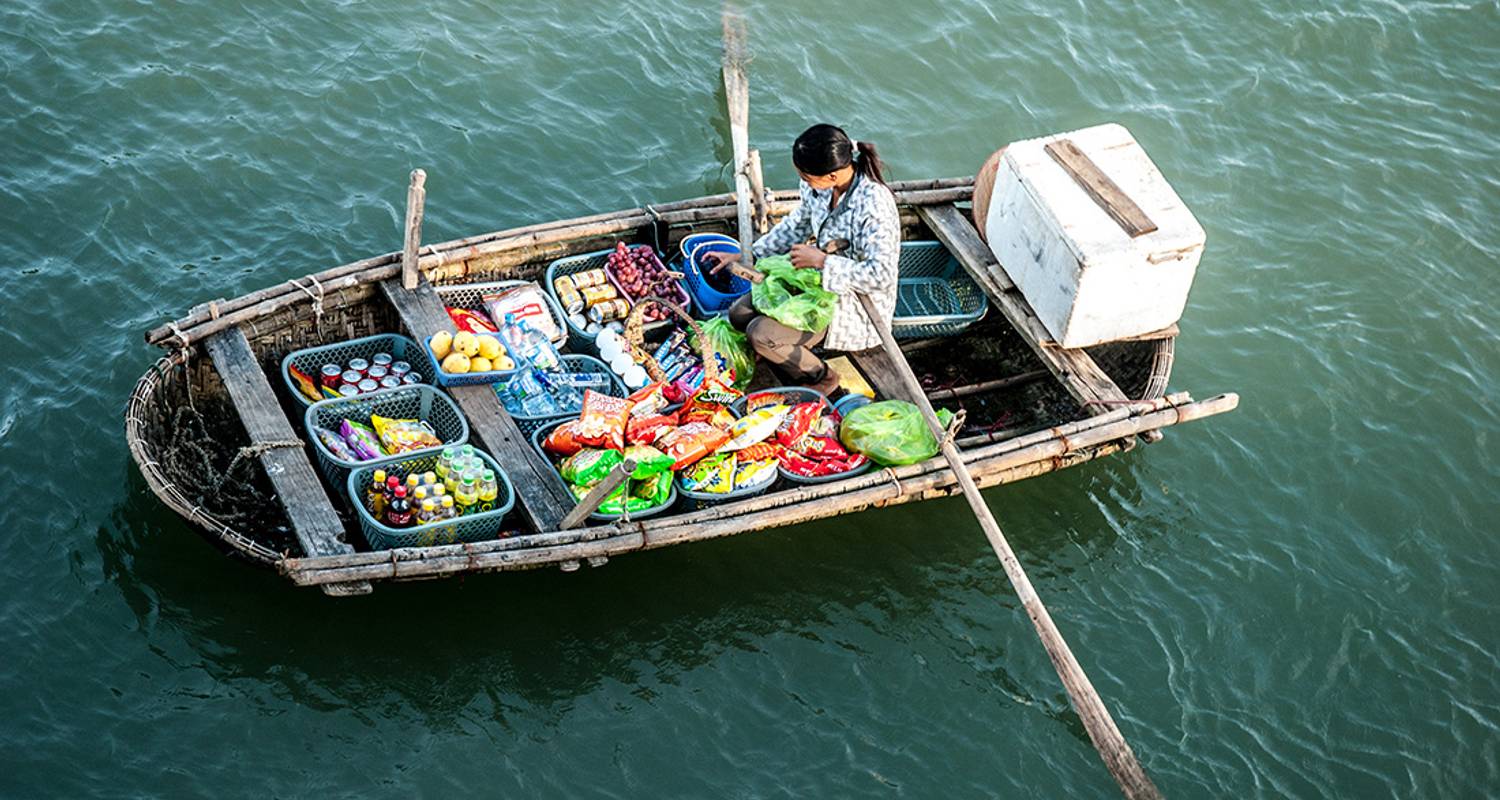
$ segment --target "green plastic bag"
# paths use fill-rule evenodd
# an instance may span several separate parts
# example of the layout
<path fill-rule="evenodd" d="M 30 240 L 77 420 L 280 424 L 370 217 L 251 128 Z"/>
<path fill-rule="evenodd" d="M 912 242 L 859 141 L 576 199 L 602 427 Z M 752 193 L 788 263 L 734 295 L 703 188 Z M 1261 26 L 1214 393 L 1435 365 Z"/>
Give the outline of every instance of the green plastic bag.
<path fill-rule="evenodd" d="M 849 450 L 863 454 L 882 466 L 906 465 L 925 460 L 937 454 L 940 447 L 917 406 L 907 401 L 887 400 L 862 406 L 852 411 L 843 419 L 840 429 L 840 440 Z M 938 410 L 939 421 L 946 425 L 953 415 L 946 410 Z"/>
<path fill-rule="evenodd" d="M 765 280 L 754 285 L 751 292 L 752 303 L 756 311 L 794 329 L 810 332 L 824 330 L 832 320 L 837 295 L 822 288 L 820 271 L 815 269 L 795 269 L 787 256 L 774 256 L 757 261 L 754 267 L 766 276 Z"/>
<path fill-rule="evenodd" d="M 710 351 L 719 355 L 723 366 L 734 369 L 735 376 L 734 387 L 742 390 L 748 387 L 754 375 L 755 365 L 755 355 L 746 335 L 734 329 L 726 316 L 721 314 L 714 317 L 705 322 L 701 326 Z M 701 348 L 695 334 L 690 345 L 695 348 Z"/>

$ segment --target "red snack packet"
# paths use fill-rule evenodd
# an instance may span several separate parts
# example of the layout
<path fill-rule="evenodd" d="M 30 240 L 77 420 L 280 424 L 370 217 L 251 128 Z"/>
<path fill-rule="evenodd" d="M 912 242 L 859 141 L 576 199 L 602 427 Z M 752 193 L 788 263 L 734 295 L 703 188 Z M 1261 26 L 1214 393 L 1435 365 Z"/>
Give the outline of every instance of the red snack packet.
<path fill-rule="evenodd" d="M 543 449 L 550 453 L 560 456 L 571 456 L 584 449 L 584 445 L 576 439 L 578 421 L 574 420 L 563 424 L 552 431 L 542 442 Z"/>
<path fill-rule="evenodd" d="M 781 450 L 781 446 L 772 442 L 761 442 L 736 451 L 737 460 L 741 462 L 753 462 L 777 458 Z"/>
<path fill-rule="evenodd" d="M 781 466 L 794 474 L 810 477 L 814 476 L 820 463 L 789 449 L 783 449 L 778 455 Z"/>
<path fill-rule="evenodd" d="M 792 446 L 800 454 L 816 459 L 845 458 L 850 455 L 848 450 L 835 440 L 825 436 L 805 435 Z"/>
<path fill-rule="evenodd" d="M 447 307 L 446 310 L 458 331 L 479 334 L 497 334 L 498 330 L 490 320 L 482 313 L 467 309 Z"/>
<path fill-rule="evenodd" d="M 777 431 L 775 437 L 778 443 L 786 447 L 791 447 L 804 436 L 823 412 L 823 404 L 817 401 L 795 404 Z"/>
<path fill-rule="evenodd" d="M 681 470 L 712 453 L 729 439 L 728 434 L 724 431 L 702 422 L 689 422 L 675 429 L 657 442 L 656 446 L 675 460 L 673 470 Z"/>
<path fill-rule="evenodd" d="M 627 425 L 626 434 L 626 440 L 628 444 L 637 445 L 652 444 L 677 427 L 679 419 L 675 413 L 638 418 L 632 418 Z"/>
<path fill-rule="evenodd" d="M 834 458 L 818 461 L 811 476 L 818 477 L 843 473 L 853 470 L 862 466 L 868 461 L 867 457 L 861 454 L 853 454 L 843 458 Z"/>
<path fill-rule="evenodd" d="M 288 373 L 304 396 L 311 401 L 315 402 L 325 397 L 318 382 L 305 372 L 294 365 L 288 365 Z M 340 396 L 335 393 L 334 397 Z"/>
<path fill-rule="evenodd" d="M 613 397 L 590 390 L 585 390 L 581 414 L 574 430 L 574 437 L 578 442 L 588 446 L 601 447 L 623 451 L 625 444 L 625 434 L 629 418 L 629 404 L 626 399 Z"/>
<path fill-rule="evenodd" d="M 655 416 L 671 402 L 667 397 L 665 391 L 665 383 L 655 382 L 646 385 L 632 393 L 626 399 L 630 405 L 630 415 L 634 418 Z"/>
<path fill-rule="evenodd" d="M 726 407 L 744 395 L 728 383 L 728 378 L 721 375 L 718 379 L 704 382 L 703 386 L 688 399 L 678 417 L 683 423 L 694 422 L 706 422 L 718 426 L 726 425 L 734 420 L 733 415 Z"/>
<path fill-rule="evenodd" d="M 796 397 L 774 391 L 762 391 L 752 393 L 746 396 L 746 410 L 747 414 L 761 407 L 784 404 L 794 406 L 797 402 Z"/>

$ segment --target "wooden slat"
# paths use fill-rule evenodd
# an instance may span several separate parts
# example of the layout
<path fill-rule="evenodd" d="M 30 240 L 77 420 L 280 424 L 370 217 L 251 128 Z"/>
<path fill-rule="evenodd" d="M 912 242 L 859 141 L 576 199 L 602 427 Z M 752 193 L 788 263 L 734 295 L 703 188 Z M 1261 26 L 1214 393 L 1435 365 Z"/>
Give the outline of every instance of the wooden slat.
<path fill-rule="evenodd" d="M 338 555 L 353 552 L 353 547 L 340 540 L 344 527 L 304 450 L 300 447 L 273 447 L 260 456 L 263 467 L 305 553 L 310 556 Z M 233 326 L 206 340 L 207 349 L 233 403 L 252 444 L 295 441 L 299 439 L 284 413 L 242 330 Z M 371 589 L 367 582 L 359 581 L 351 584 L 332 586 L 327 593 L 343 595 L 368 593 Z"/>
<path fill-rule="evenodd" d="M 488 451 L 506 471 L 518 495 L 518 507 L 531 525 L 538 531 L 556 530 L 576 501 L 554 475 L 552 469 L 533 448 L 504 408 L 490 385 L 449 387 L 447 391 L 463 411 L 471 429 Z M 415 290 L 405 290 L 398 279 L 387 279 L 381 285 L 411 336 L 419 341 L 439 330 L 456 331 L 432 285 L 424 282 Z"/>
<path fill-rule="evenodd" d="M 1155 231 L 1159 228 L 1141 208 L 1070 139 L 1061 139 L 1045 145 L 1044 149 L 1105 212 L 1132 238 Z"/>
<path fill-rule="evenodd" d="M 1058 346 L 962 211 L 950 205 L 919 207 L 918 212 L 926 223 L 981 287 L 1028 344 L 1041 361 L 1063 384 L 1067 390 L 1090 414 L 1099 413 L 1127 400 L 1123 392 L 1083 349 L 1066 349 Z"/>

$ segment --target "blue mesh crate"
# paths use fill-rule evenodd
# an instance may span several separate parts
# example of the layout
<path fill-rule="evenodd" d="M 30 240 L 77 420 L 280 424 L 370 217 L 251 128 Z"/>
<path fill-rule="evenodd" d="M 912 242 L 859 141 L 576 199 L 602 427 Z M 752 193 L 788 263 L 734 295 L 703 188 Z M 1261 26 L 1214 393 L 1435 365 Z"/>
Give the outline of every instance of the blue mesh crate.
<path fill-rule="evenodd" d="M 988 308 L 988 300 L 982 289 L 970 278 L 956 258 L 938 241 L 913 241 L 902 243 L 900 251 L 898 293 L 892 328 L 895 339 L 912 339 L 951 336 L 961 332 L 984 315 Z"/>
<path fill-rule="evenodd" d="M 614 397 L 627 397 L 625 386 L 606 364 L 594 357 L 578 354 L 566 354 L 561 357 L 563 369 L 569 372 L 578 373 L 601 374 L 609 379 L 611 387 L 603 392 Z M 565 413 L 532 417 L 516 412 L 512 412 L 507 408 L 523 435 L 530 437 L 538 427 L 552 421 L 568 418 L 576 418 L 582 409 L 575 409 Z M 502 387 L 498 384 L 496 388 L 497 395 Z"/>
<path fill-rule="evenodd" d="M 345 367 L 352 358 L 362 358 L 368 360 L 377 353 L 388 353 L 397 361 L 406 361 L 415 371 L 424 373 L 423 383 L 430 383 L 428 360 L 421 346 L 408 337 L 396 334 L 379 334 L 348 341 L 297 350 L 289 354 L 283 359 L 280 370 L 284 383 L 291 395 L 305 408 L 313 403 L 297 387 L 290 375 L 289 367 L 294 366 L 306 373 L 315 380 L 319 380 L 321 366 L 328 363 L 335 363 Z"/>
<path fill-rule="evenodd" d="M 435 286 L 434 288 L 445 306 L 451 308 L 461 308 L 484 313 L 488 316 L 488 312 L 483 303 L 483 296 L 490 294 L 534 282 L 514 280 L 470 284 L 456 284 Z M 553 343 L 560 346 L 567 339 L 568 329 L 565 315 L 552 292 L 541 286 L 543 296 L 548 305 L 548 310 L 558 330 L 558 335 L 552 338 Z M 498 326 L 504 320 L 492 320 Z"/>
<path fill-rule="evenodd" d="M 495 509 L 410 528 L 392 528 L 372 516 L 363 499 L 366 485 L 372 481 L 376 466 L 364 466 L 350 473 L 346 486 L 347 496 L 358 515 L 362 531 L 371 548 L 377 550 L 476 542 L 498 538 L 503 529 L 504 518 L 515 505 L 515 493 L 507 474 L 488 454 L 476 449 L 476 453 L 487 467 L 495 472 L 498 488 Z M 384 464 L 378 467 L 403 478 L 411 473 L 432 471 L 435 467 L 441 452 L 430 452 L 423 455 L 404 458 Z"/>
<path fill-rule="evenodd" d="M 553 430 L 564 423 L 577 418 L 575 415 L 567 418 L 554 420 L 540 426 L 531 435 L 533 447 L 549 464 L 553 464 L 552 477 L 566 488 L 567 484 L 555 466 L 555 458 L 542 447 L 542 443 Z M 640 519 L 658 515 L 672 509 L 679 497 L 674 479 L 671 492 L 665 502 L 660 505 L 643 511 L 629 513 L 630 519 Z M 590 514 L 589 519 L 600 522 L 613 522 L 621 520 L 624 515 L 597 513 Z"/>
<path fill-rule="evenodd" d="M 346 419 L 370 425 L 371 415 L 400 419 L 416 419 L 427 422 L 445 446 L 464 444 L 469 434 L 467 422 L 455 403 L 440 391 L 429 386 L 418 385 L 385 390 L 348 398 L 331 399 L 312 404 L 304 414 L 304 428 L 317 456 L 318 465 L 332 486 L 337 487 L 343 484 L 350 471 L 360 467 L 378 465 L 420 454 L 441 451 L 441 446 L 365 461 L 342 460 L 330 452 L 313 430 L 315 426 L 337 431 L 341 421 Z"/>

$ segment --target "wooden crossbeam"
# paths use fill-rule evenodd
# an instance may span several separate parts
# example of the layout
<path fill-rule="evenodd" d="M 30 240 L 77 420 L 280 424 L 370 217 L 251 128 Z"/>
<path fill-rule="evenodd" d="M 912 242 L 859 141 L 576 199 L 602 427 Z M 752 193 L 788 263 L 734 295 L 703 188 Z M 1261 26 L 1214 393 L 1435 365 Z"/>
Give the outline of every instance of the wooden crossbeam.
<path fill-rule="evenodd" d="M 307 556 L 326 556 L 353 553 L 353 548 L 340 539 L 344 527 L 303 448 L 277 445 L 300 440 L 280 405 L 242 330 L 236 325 L 214 335 L 206 341 L 206 346 L 252 444 L 272 445 L 259 457 L 277 498 L 283 506 L 297 539 Z M 366 594 L 372 589 L 366 580 L 331 585 L 325 592 L 331 595 Z"/>
<path fill-rule="evenodd" d="M 471 429 L 481 440 L 486 449 L 505 470 L 518 494 L 518 508 L 536 531 L 557 530 L 564 517 L 576 502 L 556 476 L 550 464 L 546 463 L 501 404 L 491 385 L 449 387 L 447 391 L 463 411 Z M 429 283 L 423 282 L 414 290 L 404 290 L 398 278 L 382 281 L 382 288 L 413 338 L 419 341 L 439 330 L 456 331 L 440 299 Z"/>
<path fill-rule="evenodd" d="M 1044 151 L 1068 173 L 1086 194 L 1132 238 L 1155 231 L 1159 228 L 1137 204 L 1070 139 L 1060 139 L 1044 146 Z"/>
<path fill-rule="evenodd" d="M 1089 414 L 1096 414 L 1129 400 L 1114 382 L 1083 349 L 1066 349 L 1058 346 L 963 212 L 951 204 L 918 207 L 918 213 L 1028 344 L 1034 353 Z"/>

